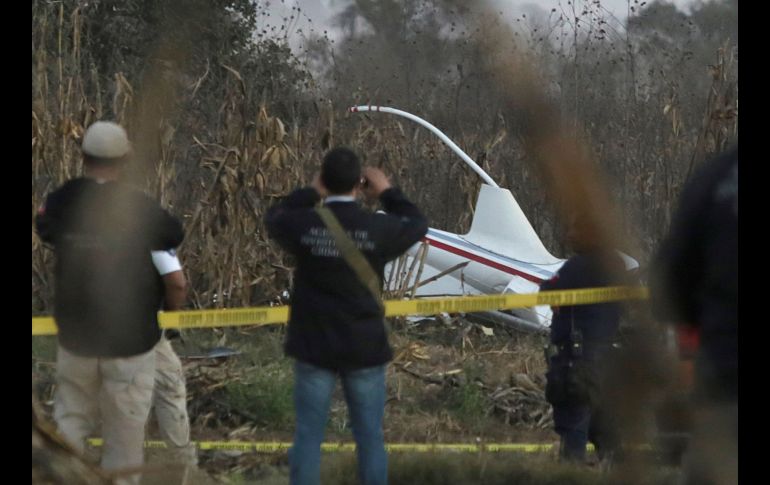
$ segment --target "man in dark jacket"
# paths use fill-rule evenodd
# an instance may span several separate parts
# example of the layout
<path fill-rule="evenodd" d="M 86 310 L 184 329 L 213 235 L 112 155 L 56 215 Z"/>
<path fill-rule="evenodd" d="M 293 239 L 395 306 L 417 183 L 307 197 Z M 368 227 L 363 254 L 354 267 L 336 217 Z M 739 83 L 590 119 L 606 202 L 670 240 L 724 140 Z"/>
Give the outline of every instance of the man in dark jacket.
<path fill-rule="evenodd" d="M 297 421 L 293 447 L 290 451 L 291 483 L 296 484 L 318 484 L 320 471 L 320 449 L 337 375 L 341 378 L 357 444 L 360 479 L 365 484 L 381 484 L 387 482 L 387 462 L 382 427 L 385 399 L 385 364 L 393 358 L 384 323 L 384 312 L 379 298 L 348 263 L 338 247 L 334 233 L 326 226 L 314 208 L 322 199 L 377 276 L 377 285 L 382 286 L 384 266 L 423 238 L 427 231 L 427 221 L 415 205 L 408 201 L 399 189 L 391 187 L 387 177 L 377 168 L 366 168 L 363 172 L 364 183 L 361 188 L 361 168 L 357 156 L 347 148 L 335 148 L 325 155 L 321 171 L 312 186 L 296 190 L 268 211 L 266 218 L 268 231 L 296 260 L 290 318 L 285 351 L 296 359 L 294 396 Z M 373 214 L 362 209 L 355 200 L 359 190 L 372 200 L 380 200 L 386 212 Z"/>
<path fill-rule="evenodd" d="M 705 164 L 684 187 L 677 211 L 672 219 L 670 232 L 662 243 L 653 264 L 652 280 L 650 285 L 652 310 L 659 320 L 698 331 L 700 348 L 696 357 L 695 384 L 696 425 L 687 466 L 688 483 L 737 483 L 738 381 L 738 146 Z"/>
<path fill-rule="evenodd" d="M 145 195 L 117 182 L 130 151 L 129 141 L 123 128 L 111 122 L 95 122 L 86 131 L 82 146 L 85 176 L 71 180 L 48 196 L 36 219 L 37 230 L 42 240 L 52 245 L 56 255 L 54 315 L 58 329 L 57 382 L 54 415 L 59 431 L 79 450 L 84 450 L 85 438 L 94 430 L 101 417 L 104 445 L 101 465 L 108 470 L 140 467 L 143 461 L 144 428 L 151 407 L 155 368 L 155 347 L 161 336 L 157 315 L 164 293 L 163 282 L 153 263 L 151 251 L 175 248 L 183 239 L 182 224 Z M 140 476 L 136 474 L 117 480 L 120 484 L 139 483 Z"/>
<path fill-rule="evenodd" d="M 622 311 L 620 303 L 603 303 L 555 308 L 550 328 L 551 345 L 548 352 L 547 397 L 553 408 L 555 430 L 561 437 L 560 458 L 584 463 L 587 442 L 592 440 L 601 458 L 608 457 L 619 447 L 618 438 L 608 421 L 611 414 L 601 399 L 601 371 L 617 337 Z M 576 217 L 571 222 L 568 237 L 569 243 L 576 253 L 562 266 L 553 279 L 543 283 L 539 290 L 562 290 L 623 285 L 630 281 L 621 255 L 616 250 L 603 247 L 597 240 L 595 231 L 586 217 Z"/>

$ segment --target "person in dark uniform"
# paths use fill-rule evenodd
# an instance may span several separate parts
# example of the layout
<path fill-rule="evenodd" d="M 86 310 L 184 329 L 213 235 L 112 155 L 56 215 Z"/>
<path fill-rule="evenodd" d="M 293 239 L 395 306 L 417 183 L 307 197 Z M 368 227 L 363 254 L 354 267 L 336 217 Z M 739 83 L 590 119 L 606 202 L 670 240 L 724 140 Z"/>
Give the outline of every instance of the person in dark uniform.
<path fill-rule="evenodd" d="M 405 198 L 402 192 L 392 186 L 381 170 L 370 167 L 363 171 L 364 185 L 360 185 L 362 174 L 358 157 L 348 148 L 335 148 L 325 155 L 321 171 L 312 186 L 296 190 L 267 212 L 266 223 L 269 233 L 283 248 L 296 257 L 290 318 L 285 346 L 286 353 L 294 358 L 296 428 L 293 445 L 289 453 L 291 484 L 318 484 L 320 477 L 320 450 L 332 395 L 337 377 L 341 378 L 357 446 L 359 476 L 362 483 L 370 485 L 387 483 L 387 457 L 384 446 L 383 419 L 386 394 L 385 383 L 386 364 L 392 359 L 379 294 L 382 287 L 384 266 L 423 238 L 428 228 L 427 221 L 416 206 Z M 380 200 L 386 213 L 371 213 L 362 209 L 355 199 L 360 190 L 371 200 Z M 372 284 L 364 281 L 363 269 L 347 262 L 351 251 L 345 251 L 345 246 L 363 257 L 357 261 L 369 267 Z M 339 224 L 337 232 L 314 206 L 322 201 Z M 340 233 L 347 233 L 348 246 L 338 244 Z"/>
<path fill-rule="evenodd" d="M 172 249 L 183 241 L 182 224 L 146 195 L 119 182 L 119 177 L 131 151 L 125 129 L 112 122 L 95 122 L 85 133 L 82 145 L 85 176 L 73 179 L 48 195 L 36 218 L 37 231 L 44 242 L 52 245 L 56 255 L 54 316 L 58 330 L 58 345 L 54 415 L 59 431 L 78 450 L 84 450 L 86 437 L 94 431 L 99 421 L 104 442 L 101 465 L 108 470 L 140 467 L 143 462 L 144 427 L 150 411 L 155 373 L 155 347 L 161 336 L 157 316 L 164 294 L 163 281 L 153 263 L 151 251 Z M 139 473 L 119 478 L 117 484 L 139 484 Z"/>
<path fill-rule="evenodd" d="M 618 437 L 609 422 L 611 414 L 601 399 L 601 369 L 617 338 L 623 308 L 618 302 L 555 307 L 550 328 L 550 345 L 547 350 L 548 363 L 546 397 L 552 405 L 555 430 L 560 437 L 560 459 L 584 462 L 586 457 L 586 446 L 589 440 L 593 442 L 601 458 L 608 457 L 619 447 Z M 540 291 L 561 290 L 624 285 L 630 281 L 623 258 L 617 250 L 602 247 L 598 242 L 588 217 L 576 216 L 571 221 L 567 236 L 570 245 L 576 254 L 567 260 L 554 277 L 541 285 Z"/>
<path fill-rule="evenodd" d="M 653 314 L 661 321 L 698 332 L 699 344 L 695 366 L 695 386 L 693 398 L 695 406 L 695 428 L 686 467 L 689 483 L 737 483 L 738 383 L 738 146 L 704 164 L 685 185 L 667 237 L 663 241 L 653 262 L 650 289 Z"/>

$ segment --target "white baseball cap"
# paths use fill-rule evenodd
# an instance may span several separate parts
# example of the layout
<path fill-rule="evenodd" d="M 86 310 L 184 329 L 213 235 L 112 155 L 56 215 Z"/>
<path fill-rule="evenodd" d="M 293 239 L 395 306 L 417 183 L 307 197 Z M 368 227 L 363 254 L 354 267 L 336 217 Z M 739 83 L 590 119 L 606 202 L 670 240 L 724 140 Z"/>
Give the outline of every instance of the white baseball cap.
<path fill-rule="evenodd" d="M 130 144 L 125 130 L 119 125 L 113 122 L 103 121 L 98 121 L 89 126 L 84 136 L 81 148 L 84 153 L 97 158 L 110 159 L 120 158 L 128 154 L 130 150 Z"/>

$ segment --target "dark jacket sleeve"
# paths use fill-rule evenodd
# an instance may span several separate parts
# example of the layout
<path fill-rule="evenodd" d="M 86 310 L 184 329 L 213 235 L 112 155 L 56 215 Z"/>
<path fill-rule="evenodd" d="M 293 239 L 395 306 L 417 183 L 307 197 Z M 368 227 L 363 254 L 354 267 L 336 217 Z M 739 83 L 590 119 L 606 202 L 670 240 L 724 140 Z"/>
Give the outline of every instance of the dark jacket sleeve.
<path fill-rule="evenodd" d="M 57 193 L 55 192 L 47 196 L 43 206 L 38 211 L 35 221 L 36 230 L 43 242 L 50 244 L 55 244 L 57 238 L 61 230 L 61 212 L 57 202 Z"/>
<path fill-rule="evenodd" d="M 561 289 L 559 287 L 559 275 L 557 272 L 551 279 L 544 281 L 540 284 L 539 291 L 548 291 Z"/>
<path fill-rule="evenodd" d="M 650 301 L 653 314 L 658 320 L 679 323 L 696 324 L 697 316 L 696 288 L 702 278 L 701 272 L 704 265 L 701 243 L 703 236 L 703 229 L 708 226 L 707 215 L 710 190 L 713 185 L 713 169 L 707 168 L 696 174 L 685 187 L 681 195 L 679 205 L 671 221 L 670 231 L 661 244 L 658 253 L 653 260 L 650 281 Z"/>
<path fill-rule="evenodd" d="M 551 279 L 541 283 L 540 287 L 540 291 L 564 290 L 571 289 L 576 287 L 575 272 L 573 269 L 576 265 L 576 259 L 574 255 L 572 258 L 568 259 Z"/>
<path fill-rule="evenodd" d="M 696 316 L 695 288 L 700 278 L 699 270 L 702 265 L 698 243 L 698 220 L 700 216 L 698 208 L 684 203 L 677 217 L 672 220 L 672 230 L 662 244 L 655 260 L 651 276 L 651 306 L 654 316 L 663 321 L 695 324 Z"/>
<path fill-rule="evenodd" d="M 382 243 L 381 248 L 384 258 L 390 260 L 397 257 L 425 236 L 428 229 L 428 222 L 417 206 L 408 200 L 398 188 L 391 188 L 386 190 L 379 196 L 388 218 L 387 236 Z"/>
<path fill-rule="evenodd" d="M 178 247 L 182 242 L 184 238 L 184 233 L 182 224 L 180 220 L 174 216 L 163 210 L 162 211 L 162 215 L 159 216 L 159 227 L 158 236 L 154 245 L 153 250 L 166 250 Z"/>
<path fill-rule="evenodd" d="M 152 250 L 168 250 L 178 247 L 182 242 L 184 238 L 184 233 L 183 226 L 180 220 L 162 208 L 155 201 L 148 201 L 151 205 L 148 206 L 150 220 L 153 228 L 150 242 Z"/>
<path fill-rule="evenodd" d="M 295 190 L 281 201 L 269 208 L 265 216 L 265 222 L 269 236 L 277 241 L 282 247 L 290 252 L 295 253 L 299 245 L 300 227 L 296 222 L 302 218 L 301 213 L 317 204 L 321 200 L 318 193 L 313 187 L 306 187 Z"/>

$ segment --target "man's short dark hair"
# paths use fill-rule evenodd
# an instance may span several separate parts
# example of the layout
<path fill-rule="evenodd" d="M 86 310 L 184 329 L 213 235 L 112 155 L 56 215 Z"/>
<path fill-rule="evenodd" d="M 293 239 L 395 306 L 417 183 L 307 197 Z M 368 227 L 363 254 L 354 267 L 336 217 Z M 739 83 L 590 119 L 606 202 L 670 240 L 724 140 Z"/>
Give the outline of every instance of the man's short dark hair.
<path fill-rule="evenodd" d="M 359 182 L 361 177 L 361 169 L 360 162 L 356 154 L 348 148 L 344 147 L 338 147 L 329 151 L 324 157 L 320 175 L 322 183 L 331 194 L 341 194 L 351 192 Z"/>

